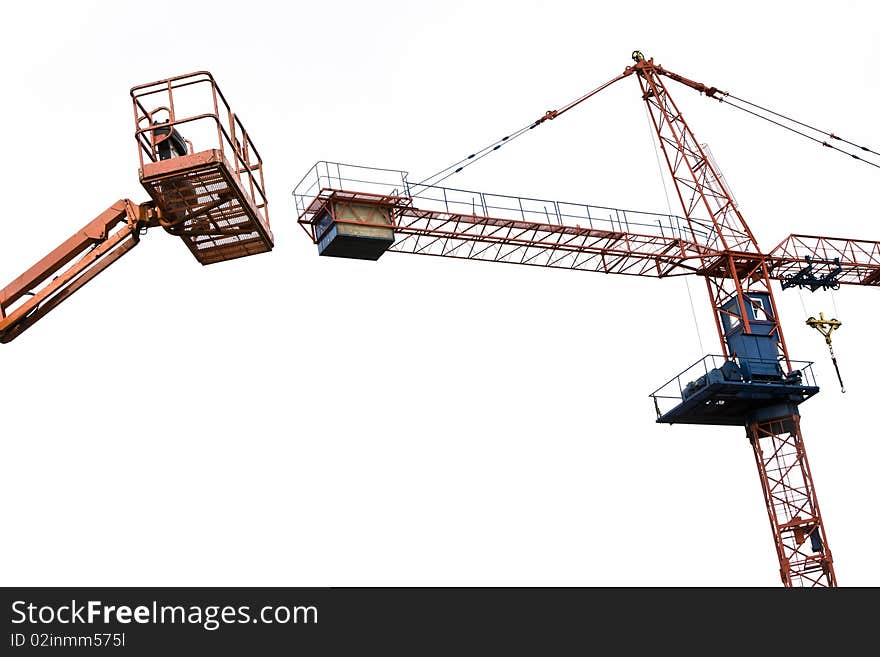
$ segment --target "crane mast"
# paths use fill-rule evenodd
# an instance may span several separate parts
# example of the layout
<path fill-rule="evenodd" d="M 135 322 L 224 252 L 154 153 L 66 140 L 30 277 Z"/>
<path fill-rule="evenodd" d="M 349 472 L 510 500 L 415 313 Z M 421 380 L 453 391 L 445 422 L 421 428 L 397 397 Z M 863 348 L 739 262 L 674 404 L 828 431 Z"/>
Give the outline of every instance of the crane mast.
<path fill-rule="evenodd" d="M 670 96 L 662 79 L 666 71 L 634 52 L 635 65 L 631 68 L 636 74 L 685 218 L 691 226 L 711 229 L 710 245 L 719 248 L 719 255 L 704 259 L 700 274 L 704 277 L 712 306 L 722 352 L 726 357 L 756 355 L 749 361 L 752 369 L 764 369 L 763 374 L 772 376 L 776 361 L 785 362 L 788 370 L 792 369 L 773 294 L 767 260 L 713 165 Z M 782 583 L 787 586 L 836 586 L 836 579 L 832 559 L 801 432 L 799 411 L 794 403 L 785 402 L 754 412 L 745 426 L 747 436 L 752 446 L 778 558 Z M 707 94 L 711 90 L 680 76 L 677 80 Z"/>
<path fill-rule="evenodd" d="M 721 351 L 704 357 L 652 393 L 658 423 L 743 427 L 752 448 L 776 550 L 781 580 L 785 586 L 836 586 L 836 576 L 801 431 L 799 405 L 819 392 L 809 362 L 792 360 L 785 343 L 771 282 L 781 280 L 783 287 L 834 288 L 841 284 L 880 287 L 880 242 L 793 234 L 769 252 L 761 249 L 706 148 L 699 143 L 664 84 L 669 78 L 719 100 L 730 95 L 662 68 L 636 51 L 633 64 L 607 83 L 421 182 L 410 184 L 407 172 L 319 161 L 293 189 L 299 223 L 323 256 L 378 260 L 385 251 L 657 278 L 696 274 L 705 280 Z M 682 209 L 682 217 L 538 199 L 488 194 L 438 186 L 439 182 L 532 129 L 553 120 L 619 80 L 636 76 Z"/>

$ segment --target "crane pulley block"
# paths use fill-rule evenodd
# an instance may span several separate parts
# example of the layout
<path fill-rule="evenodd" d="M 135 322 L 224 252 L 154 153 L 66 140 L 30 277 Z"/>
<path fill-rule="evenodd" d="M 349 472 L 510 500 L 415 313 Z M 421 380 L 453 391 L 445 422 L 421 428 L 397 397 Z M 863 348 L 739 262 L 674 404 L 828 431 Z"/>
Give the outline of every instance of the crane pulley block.
<path fill-rule="evenodd" d="M 781 285 L 784 290 L 792 287 L 807 288 L 814 292 L 819 289 L 828 290 L 837 290 L 840 286 L 839 277 L 843 270 L 839 258 L 815 261 L 808 254 L 804 259 L 806 264 L 803 268 L 783 279 Z M 826 270 L 824 274 L 817 274 L 813 267 L 817 265 L 826 265 Z"/>
<path fill-rule="evenodd" d="M 825 320 L 824 313 L 820 312 L 818 319 L 814 317 L 809 317 L 806 321 L 807 325 L 819 331 L 823 336 L 828 347 L 831 358 L 839 381 L 842 393 L 846 392 L 835 354 L 833 349 L 831 336 L 833 332 L 841 327 L 843 323 L 835 318 Z"/>
<path fill-rule="evenodd" d="M 814 317 L 809 317 L 805 323 L 809 326 L 819 331 L 825 338 L 826 344 L 831 345 L 831 334 L 842 326 L 842 322 L 834 318 L 829 320 L 824 318 L 824 313 L 820 312 L 818 320 Z"/>

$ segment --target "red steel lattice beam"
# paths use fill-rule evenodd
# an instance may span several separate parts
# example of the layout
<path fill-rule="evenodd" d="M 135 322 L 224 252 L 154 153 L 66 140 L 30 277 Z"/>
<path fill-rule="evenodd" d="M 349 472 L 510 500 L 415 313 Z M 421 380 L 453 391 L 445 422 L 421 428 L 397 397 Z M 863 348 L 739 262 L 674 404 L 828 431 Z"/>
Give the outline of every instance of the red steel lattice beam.
<path fill-rule="evenodd" d="M 424 210 L 405 206 L 397 209 L 394 231 L 399 237 L 389 250 L 398 252 L 549 267 L 630 275 L 661 277 L 693 273 L 700 267 L 701 261 L 711 250 L 696 243 L 676 238 L 571 226 L 538 223 Z"/>
<path fill-rule="evenodd" d="M 316 242 L 314 219 L 330 206 L 367 205 L 388 208 L 396 240 L 389 251 L 425 255 L 631 275 L 663 277 L 697 273 L 704 261 L 719 254 L 702 244 L 677 237 L 546 223 L 417 208 L 418 198 L 324 189 L 310 203 L 300 222 Z M 338 224 L 358 224 L 381 228 L 388 225 L 363 221 L 336 219 Z"/>
<path fill-rule="evenodd" d="M 694 83 L 679 76 L 672 76 L 649 60 L 636 58 L 638 62 L 631 69 L 637 74 L 642 91 L 686 218 L 696 217 L 712 221 L 723 256 L 704 269 L 720 342 L 726 356 L 731 356 L 723 326 L 725 315 L 735 315 L 742 323 L 742 334 L 753 333 L 746 309 L 756 292 L 767 296 L 771 306 L 769 331 L 762 334 L 775 336 L 779 359 L 791 366 L 771 285 L 770 266 L 717 172 L 667 92 L 661 76 L 673 77 L 694 88 Z M 781 408 L 775 418 L 772 408 L 765 411 L 767 419 L 745 427 L 754 451 L 774 539 L 784 586 L 836 586 L 831 557 L 819 511 L 796 411 L 790 406 Z M 805 546 L 817 547 L 816 554 L 807 554 Z"/>
<path fill-rule="evenodd" d="M 780 575 L 785 586 L 837 586 L 832 557 L 828 544 L 800 430 L 799 416 L 793 416 L 766 422 L 753 424 L 746 429 L 753 448 L 780 566 Z"/>
<path fill-rule="evenodd" d="M 874 241 L 792 234 L 770 252 L 768 260 L 773 278 L 783 280 L 798 273 L 809 261 L 817 275 L 826 274 L 839 265 L 841 269 L 835 280 L 842 284 L 874 286 L 880 285 L 880 242 Z"/>

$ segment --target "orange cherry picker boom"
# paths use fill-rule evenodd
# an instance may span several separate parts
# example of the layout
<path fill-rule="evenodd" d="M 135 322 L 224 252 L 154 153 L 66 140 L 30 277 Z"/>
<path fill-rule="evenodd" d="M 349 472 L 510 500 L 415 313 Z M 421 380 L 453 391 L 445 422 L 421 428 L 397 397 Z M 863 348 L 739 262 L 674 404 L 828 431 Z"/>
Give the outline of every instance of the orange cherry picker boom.
<path fill-rule="evenodd" d="M 262 160 L 247 131 L 232 110 L 210 73 L 201 71 L 140 85 L 131 90 L 140 165 L 138 178 L 152 200 L 138 204 L 127 199 L 119 200 L 0 291 L 0 342 L 10 342 L 138 244 L 141 233 L 151 228 L 161 227 L 170 234 L 180 237 L 198 261 L 204 265 L 270 251 L 274 245 L 269 223 Z M 193 142 L 211 146 L 195 153 Z"/>
<path fill-rule="evenodd" d="M 771 281 L 781 281 L 783 287 L 833 288 L 841 284 L 880 286 L 880 242 L 792 234 L 771 251 L 762 250 L 735 203 L 713 159 L 696 138 L 669 93 L 665 80 L 672 80 L 874 166 L 880 166 L 869 158 L 880 154 L 672 72 L 637 52 L 622 74 L 569 104 L 547 114 L 419 183 L 411 183 L 406 172 L 319 162 L 294 189 L 299 221 L 322 255 L 375 260 L 387 251 L 659 278 L 693 274 L 705 280 L 722 353 L 702 358 L 652 394 L 658 423 L 742 426 L 752 447 L 771 528 L 782 582 L 786 586 L 836 586 L 834 566 L 801 433 L 799 405 L 819 391 L 808 363 L 791 360 L 783 335 Z M 545 122 L 552 120 L 627 76 L 636 78 L 682 211 L 681 217 L 546 200 L 495 195 L 442 187 L 437 184 Z"/>

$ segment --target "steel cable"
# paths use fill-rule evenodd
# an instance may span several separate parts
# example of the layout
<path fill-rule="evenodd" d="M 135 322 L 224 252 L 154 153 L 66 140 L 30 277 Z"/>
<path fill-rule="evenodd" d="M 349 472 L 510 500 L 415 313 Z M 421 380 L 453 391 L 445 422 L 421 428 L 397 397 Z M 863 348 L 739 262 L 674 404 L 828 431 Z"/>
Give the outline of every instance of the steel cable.
<path fill-rule="evenodd" d="M 880 165 L 816 137 L 784 123 L 771 118 L 737 103 L 742 102 L 761 111 L 771 114 L 785 120 L 813 131 L 853 146 L 867 152 L 880 156 L 880 153 L 841 138 L 833 134 L 814 127 L 740 98 L 727 93 L 724 97 L 718 97 L 719 102 L 725 103 L 732 107 L 740 110 L 758 118 L 771 123 L 817 143 L 824 147 L 837 151 L 854 159 L 879 169 Z M 731 102 L 731 98 L 739 102 Z"/>
<path fill-rule="evenodd" d="M 440 183 L 490 154 L 498 150 L 503 146 L 510 143 L 527 132 L 573 108 L 624 77 L 626 75 L 619 75 L 557 110 L 550 110 L 538 119 L 460 160 L 450 165 L 414 184 L 410 189 L 410 196 L 418 196 L 429 188 Z M 413 193 L 413 188 L 424 187 L 422 191 Z"/>

